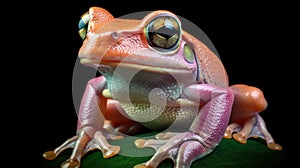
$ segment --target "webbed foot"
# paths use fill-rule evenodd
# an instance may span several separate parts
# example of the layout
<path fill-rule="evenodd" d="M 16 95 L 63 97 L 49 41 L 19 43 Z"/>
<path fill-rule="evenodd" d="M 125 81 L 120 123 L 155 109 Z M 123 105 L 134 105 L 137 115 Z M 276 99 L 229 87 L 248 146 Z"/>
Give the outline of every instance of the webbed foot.
<path fill-rule="evenodd" d="M 271 135 L 268 131 L 266 127 L 265 123 L 261 116 L 257 114 L 252 117 L 248 119 L 242 124 L 235 122 L 234 122 L 227 126 L 226 133 L 225 131 L 224 138 L 228 139 L 232 138 L 239 142 L 243 144 L 246 144 L 248 139 L 252 137 L 256 138 L 259 137 L 265 140 L 267 144 L 268 148 L 272 149 L 273 150 L 283 150 L 282 146 L 276 143 L 275 142 Z"/>
<path fill-rule="evenodd" d="M 191 165 L 194 160 L 204 156 L 210 152 L 210 151 L 202 140 L 200 136 L 191 132 L 179 133 L 173 133 L 169 132 L 167 133 L 163 133 L 157 134 L 156 139 L 145 140 L 143 139 L 139 139 L 135 141 L 135 145 L 139 148 L 143 148 L 148 147 L 152 148 L 156 150 L 156 152 L 150 160 L 145 163 L 139 164 L 133 167 L 136 168 L 156 168 L 163 160 L 167 159 L 171 159 L 174 163 L 174 167 L 179 168 L 187 168 Z"/>
<path fill-rule="evenodd" d="M 56 158 L 56 157 L 67 148 L 73 148 L 72 154 L 71 154 L 70 158 L 61 164 L 61 168 L 79 168 L 80 166 L 80 161 L 83 156 L 88 152 L 92 150 L 97 149 L 101 150 L 104 158 L 109 158 L 119 153 L 120 149 L 120 147 L 111 145 L 107 142 L 107 138 L 110 139 L 118 139 L 122 137 L 115 136 L 110 133 L 109 133 L 103 129 L 103 130 L 99 131 L 95 131 L 94 128 L 90 127 L 85 127 L 78 131 L 77 135 L 67 140 L 61 145 L 52 151 L 48 151 L 43 153 L 43 157 L 48 160 L 52 160 Z"/>

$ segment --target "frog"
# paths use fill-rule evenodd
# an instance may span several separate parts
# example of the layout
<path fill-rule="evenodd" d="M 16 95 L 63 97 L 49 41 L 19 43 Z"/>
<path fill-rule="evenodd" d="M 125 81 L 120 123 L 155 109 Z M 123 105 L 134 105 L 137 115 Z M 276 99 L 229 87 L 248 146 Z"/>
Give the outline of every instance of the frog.
<path fill-rule="evenodd" d="M 244 84 L 237 84 L 229 85 L 229 78 L 221 59 L 205 44 L 191 34 L 182 29 L 181 21 L 179 17 L 170 11 L 166 10 L 157 10 L 149 13 L 141 19 L 128 19 L 116 18 L 104 8 L 94 6 L 81 16 L 78 26 L 79 34 L 83 41 L 78 54 L 81 64 L 96 69 L 101 75 L 94 77 L 88 81 L 80 103 L 76 135 L 70 138 L 53 150 L 42 153 L 46 160 L 53 160 L 67 148 L 73 148 L 70 157 L 59 166 L 63 168 L 77 168 L 81 166 L 81 160 L 89 151 L 97 149 L 101 151 L 104 158 L 110 158 L 120 153 L 121 147 L 117 145 L 112 145 L 110 141 L 121 139 L 129 135 L 134 135 L 143 130 L 154 130 L 160 132 L 150 139 L 137 138 L 134 143 L 137 148 L 151 148 L 156 151 L 147 162 L 135 165 L 134 168 L 155 168 L 166 159 L 172 159 L 175 168 L 190 167 L 193 162 L 211 153 L 219 144 L 222 138 L 233 139 L 242 144 L 246 144 L 248 139 L 253 137 L 263 139 L 267 147 L 272 150 L 283 150 L 282 146 L 275 141 L 269 132 L 263 119 L 260 114 L 267 108 L 268 103 L 261 89 L 257 87 Z"/>

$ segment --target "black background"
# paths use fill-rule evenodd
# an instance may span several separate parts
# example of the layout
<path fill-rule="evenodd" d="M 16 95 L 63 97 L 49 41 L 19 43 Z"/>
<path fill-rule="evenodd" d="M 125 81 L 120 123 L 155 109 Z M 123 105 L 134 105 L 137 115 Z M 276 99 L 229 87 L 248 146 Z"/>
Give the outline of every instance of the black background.
<path fill-rule="evenodd" d="M 82 43 L 77 31 L 77 26 L 80 16 L 92 6 L 97 6 L 105 8 L 117 17 L 134 12 L 164 9 L 168 10 L 191 21 L 204 31 L 216 48 L 227 70 L 231 84 L 242 83 L 257 86 L 264 92 L 269 104 L 268 109 L 261 114 L 276 142 L 282 145 L 284 150 L 288 150 L 292 158 L 292 150 L 296 148 L 298 131 L 293 131 L 298 128 L 297 118 L 298 82 L 298 65 L 294 58 L 300 55 L 295 50 L 298 43 L 294 26 L 297 20 L 293 4 L 285 4 L 273 2 L 264 4 L 252 1 L 243 3 L 220 3 L 212 1 L 195 3 L 196 1 L 186 0 L 178 1 L 170 0 L 126 1 L 122 2 L 93 0 L 87 1 L 81 0 L 76 2 L 46 1 L 32 4 L 28 2 L 18 5 L 17 11 L 12 5 L 10 13 L 17 13 L 18 17 L 10 17 L 9 22 L 16 23 L 16 27 L 6 23 L 7 30 L 4 34 L 9 36 L 7 41 L 14 49 L 5 49 L 14 55 L 10 60 L 19 63 L 12 66 L 19 71 L 9 76 L 18 82 L 13 82 L 14 97 L 8 101 L 14 104 L 10 109 L 17 109 L 18 114 L 12 117 L 15 123 L 15 118 L 21 119 L 22 123 L 18 120 L 17 128 L 9 132 L 18 137 L 12 139 L 17 141 L 17 151 L 30 151 L 30 161 L 35 165 L 42 159 L 42 153 L 55 148 L 68 138 L 75 135 L 77 118 L 72 96 L 72 74 L 78 51 Z M 18 22 L 25 19 L 26 24 Z M 23 103 L 16 105 L 16 101 Z"/>

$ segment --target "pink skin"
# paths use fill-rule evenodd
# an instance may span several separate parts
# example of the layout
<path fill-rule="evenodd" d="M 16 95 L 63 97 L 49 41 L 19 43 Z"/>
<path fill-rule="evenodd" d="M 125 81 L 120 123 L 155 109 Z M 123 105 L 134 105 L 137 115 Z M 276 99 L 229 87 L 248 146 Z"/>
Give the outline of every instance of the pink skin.
<path fill-rule="evenodd" d="M 173 14 L 166 11 L 156 11 L 148 15 L 142 20 L 128 20 L 116 19 L 108 12 L 102 8 L 92 7 L 89 12 L 90 23 L 86 38 L 79 52 L 79 56 L 83 64 L 101 69 L 107 66 L 115 66 L 121 63 L 127 68 L 148 69 L 152 75 L 156 73 L 161 76 L 162 71 L 169 73 L 181 81 L 178 86 L 182 87 L 182 93 L 175 89 L 170 91 L 175 94 L 169 97 L 179 94 L 177 101 L 184 100 L 183 105 L 188 106 L 192 104 L 199 108 L 192 123 L 186 132 L 166 132 L 156 135 L 156 139 L 147 140 L 139 139 L 134 142 L 138 148 L 151 147 L 157 151 L 150 160 L 145 163 L 137 165 L 134 168 L 155 168 L 166 158 L 172 159 L 176 168 L 188 168 L 194 160 L 209 154 L 216 147 L 223 137 L 228 138 L 233 138 L 241 143 L 245 143 L 249 137 L 260 137 L 265 139 L 269 148 L 275 150 L 282 150 L 281 146 L 275 143 L 259 113 L 267 107 L 267 103 L 260 89 L 250 86 L 239 84 L 228 87 L 228 79 L 225 69 L 217 56 L 198 40 L 186 32 L 182 31 L 182 36 L 178 50 L 166 55 L 156 51 L 147 44 L 147 39 L 144 33 L 144 29 L 151 20 L 161 15 L 167 15 L 179 19 Z M 104 158 L 109 158 L 119 153 L 121 147 L 110 145 L 109 140 L 119 139 L 136 132 L 143 128 L 140 124 L 130 119 L 126 114 L 129 114 L 121 106 L 121 100 L 113 99 L 110 92 L 122 94 L 122 87 L 116 88 L 109 86 L 109 74 L 107 74 L 90 80 L 87 85 L 82 99 L 78 115 L 77 134 L 52 151 L 45 152 L 43 156 L 49 160 L 56 158 L 61 152 L 70 147 L 74 148 L 70 158 L 60 165 L 63 167 L 79 167 L 81 158 L 89 151 L 95 149 L 101 150 Z M 195 62 L 187 62 L 184 57 L 186 53 L 184 47 L 186 43 L 195 53 Z M 164 81 L 163 86 L 173 86 L 172 80 L 170 83 Z M 144 91 L 138 93 L 148 95 L 147 87 Z M 153 83 L 148 81 L 151 89 Z"/>

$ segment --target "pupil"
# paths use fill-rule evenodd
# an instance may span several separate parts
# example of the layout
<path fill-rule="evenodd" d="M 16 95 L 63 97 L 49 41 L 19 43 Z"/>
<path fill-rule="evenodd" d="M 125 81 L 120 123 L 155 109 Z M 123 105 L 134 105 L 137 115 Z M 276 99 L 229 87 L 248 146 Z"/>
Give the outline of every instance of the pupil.
<path fill-rule="evenodd" d="M 165 38 L 165 39 L 169 39 L 171 37 L 175 34 L 176 34 L 176 30 L 174 29 L 172 28 L 174 27 L 171 27 L 167 26 L 169 27 L 164 26 L 160 28 L 154 33 L 156 33 Z"/>

